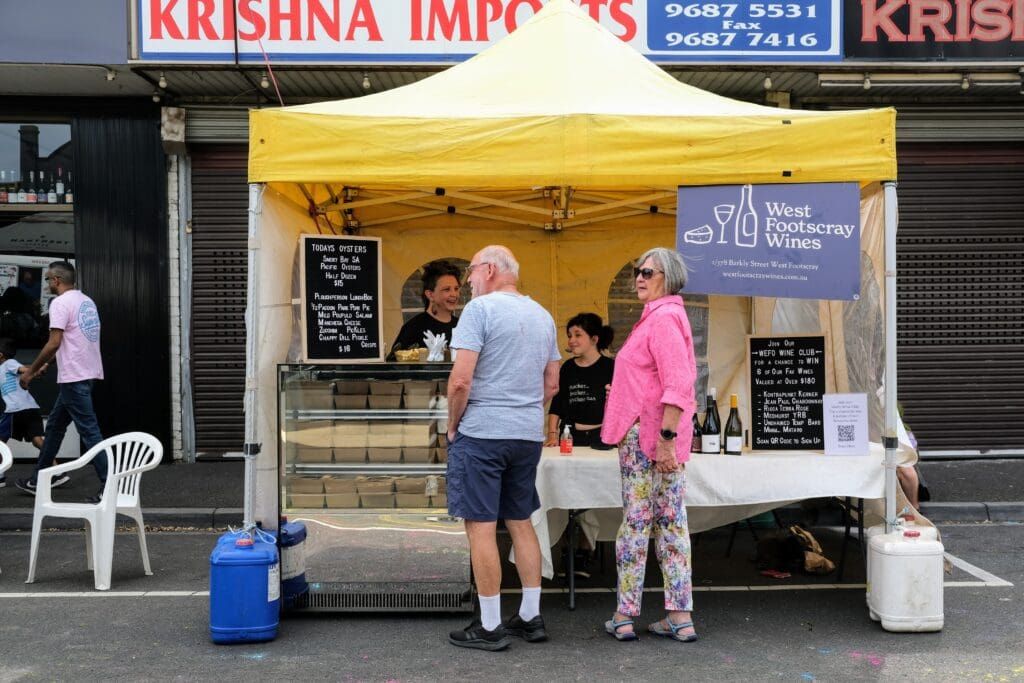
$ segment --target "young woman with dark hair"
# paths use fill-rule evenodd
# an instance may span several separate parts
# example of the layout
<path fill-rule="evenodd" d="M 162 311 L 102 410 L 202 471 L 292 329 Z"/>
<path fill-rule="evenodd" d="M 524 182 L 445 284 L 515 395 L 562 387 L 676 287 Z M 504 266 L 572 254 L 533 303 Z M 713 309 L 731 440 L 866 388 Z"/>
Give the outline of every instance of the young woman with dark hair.
<path fill-rule="evenodd" d="M 608 349 L 614 337 L 614 332 L 611 327 L 603 324 L 601 317 L 593 313 L 580 313 L 569 320 L 566 325 L 568 348 L 573 357 L 565 361 L 560 370 L 559 393 L 551 400 L 545 442 L 546 447 L 557 445 L 561 431 L 567 424 L 573 437 L 574 446 L 600 445 L 599 433 L 603 418 L 607 385 L 611 383 L 614 367 L 614 359 L 601 353 Z"/>
<path fill-rule="evenodd" d="M 444 334 L 449 345 L 452 338 L 452 333 L 459 319 L 454 313 L 459 302 L 460 288 L 460 270 L 448 261 L 435 261 L 425 265 L 422 278 L 424 311 L 405 322 L 390 349 L 387 360 L 395 361 L 395 350 L 403 350 L 426 346 L 424 339 L 425 332 L 429 331 L 435 335 Z"/>

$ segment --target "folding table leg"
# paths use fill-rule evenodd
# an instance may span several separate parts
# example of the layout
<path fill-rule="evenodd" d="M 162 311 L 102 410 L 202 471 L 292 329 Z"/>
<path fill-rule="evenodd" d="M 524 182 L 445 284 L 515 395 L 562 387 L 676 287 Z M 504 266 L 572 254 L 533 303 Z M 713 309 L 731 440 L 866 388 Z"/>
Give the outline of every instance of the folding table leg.
<path fill-rule="evenodd" d="M 576 521 L 577 511 L 570 509 L 568 513 L 567 546 L 567 563 L 566 572 L 569 591 L 569 610 L 575 610 L 575 551 L 577 541 L 576 538 Z"/>
<path fill-rule="evenodd" d="M 847 544 L 851 538 L 850 533 L 852 525 L 852 519 L 854 507 L 853 500 L 849 497 L 844 497 L 839 503 L 843 511 L 844 519 L 844 532 L 843 539 L 836 577 L 837 581 L 841 581 L 844 573 L 847 548 Z M 858 518 L 857 522 L 860 542 L 863 550 L 863 499 L 857 499 L 858 503 L 856 507 Z"/>

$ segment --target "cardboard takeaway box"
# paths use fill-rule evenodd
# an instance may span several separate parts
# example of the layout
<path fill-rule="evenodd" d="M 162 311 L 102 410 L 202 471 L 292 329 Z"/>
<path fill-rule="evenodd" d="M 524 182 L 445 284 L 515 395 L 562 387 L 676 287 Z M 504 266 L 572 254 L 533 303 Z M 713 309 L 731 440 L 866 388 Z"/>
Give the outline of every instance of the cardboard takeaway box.
<path fill-rule="evenodd" d="M 317 448 L 329 448 L 333 447 L 334 435 L 333 424 L 331 420 L 314 420 L 308 421 L 288 420 L 285 426 L 285 442 L 296 445 Z"/>
<path fill-rule="evenodd" d="M 350 509 L 359 507 L 359 496 L 357 492 L 356 484 L 355 480 L 351 478 L 331 477 L 324 478 L 325 498 L 327 508 L 338 509 L 343 508 Z"/>
<path fill-rule="evenodd" d="M 366 463 L 366 448 L 361 446 L 359 447 L 336 447 L 334 449 L 334 461 L 337 463 Z"/>
<path fill-rule="evenodd" d="M 328 410 L 334 407 L 333 401 L 334 383 L 327 382 L 303 380 L 296 382 L 290 382 L 285 386 L 287 404 L 293 408 L 307 410 Z"/>
<path fill-rule="evenodd" d="M 435 438 L 434 433 L 436 423 L 432 420 L 421 420 L 417 421 L 411 420 L 406 422 L 402 427 L 402 445 L 410 447 L 430 447 L 433 443 Z"/>
<path fill-rule="evenodd" d="M 290 456 L 289 460 L 294 462 L 303 463 L 333 463 L 333 450 L 330 448 L 321 448 L 288 444 L 288 452 Z"/>
<path fill-rule="evenodd" d="M 376 421 L 370 422 L 366 433 L 367 445 L 372 448 L 400 448 L 402 445 L 403 426 L 401 421 L 395 420 L 391 421 Z"/>
<path fill-rule="evenodd" d="M 408 409 L 428 409 L 436 395 L 437 387 L 437 381 L 409 381 L 405 383 L 404 402 L 404 407 Z"/>
<path fill-rule="evenodd" d="M 394 485 L 395 478 L 390 476 L 380 477 L 357 477 L 355 481 L 362 508 L 395 508 Z"/>

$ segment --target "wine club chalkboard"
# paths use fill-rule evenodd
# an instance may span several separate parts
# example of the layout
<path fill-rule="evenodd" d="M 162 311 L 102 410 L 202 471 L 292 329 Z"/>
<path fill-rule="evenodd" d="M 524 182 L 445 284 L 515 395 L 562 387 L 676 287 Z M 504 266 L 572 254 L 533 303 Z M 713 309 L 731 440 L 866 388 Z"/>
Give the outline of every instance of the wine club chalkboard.
<path fill-rule="evenodd" d="M 822 396 L 825 392 L 825 340 L 823 336 L 809 336 L 798 335 L 785 337 L 748 337 L 748 351 L 750 375 L 751 415 L 751 446 L 755 450 L 823 449 L 824 443 Z"/>
<path fill-rule="evenodd" d="M 303 235 L 301 239 L 300 275 L 302 286 L 301 308 L 304 360 L 325 362 L 338 361 L 383 360 L 381 301 L 381 259 L 380 238 L 347 236 Z"/>

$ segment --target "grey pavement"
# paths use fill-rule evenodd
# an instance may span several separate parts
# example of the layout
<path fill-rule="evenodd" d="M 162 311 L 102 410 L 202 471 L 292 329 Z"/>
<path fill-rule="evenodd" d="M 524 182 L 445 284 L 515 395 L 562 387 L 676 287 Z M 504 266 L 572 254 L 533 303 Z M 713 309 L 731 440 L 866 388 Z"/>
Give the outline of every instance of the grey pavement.
<path fill-rule="evenodd" d="M 660 680 L 733 681 L 961 681 L 1016 680 L 1024 669 L 1020 624 L 1024 622 L 1024 524 L 947 524 L 941 528 L 947 551 L 1003 580 L 987 582 L 956 565 L 946 579 L 943 631 L 934 633 L 904 634 L 887 632 L 867 617 L 862 573 L 851 573 L 846 584 L 816 583 L 804 576 L 781 582 L 760 577 L 749 562 L 753 541 L 741 533 L 732 557 L 725 558 L 723 532 L 704 534 L 694 549 L 695 621 L 701 640 L 687 645 L 644 635 L 635 643 L 617 643 L 603 632 L 602 624 L 614 608 L 614 596 L 606 583 L 580 595 L 576 611 L 568 611 L 564 594 L 549 589 L 541 606 L 552 638 L 545 644 L 514 643 L 508 651 L 497 653 L 461 650 L 446 644 L 446 632 L 466 625 L 468 614 L 309 614 L 283 617 L 275 642 L 228 646 L 210 643 L 207 585 L 209 555 L 217 532 L 152 533 L 149 540 L 154 576 L 144 577 L 132 534 L 117 536 L 112 592 L 93 592 L 80 533 L 50 532 L 43 538 L 37 584 L 23 585 L 28 545 L 26 532 L 0 532 L 0 681 L 101 680 L 194 681 L 274 680 L 413 681 L 569 680 L 592 681 Z M 655 591 L 645 596 L 643 625 L 660 615 L 660 596 Z M 505 614 L 517 608 L 519 597 L 512 592 L 502 597 Z M 823 533 L 822 543 L 834 553 L 836 538 Z"/>
<path fill-rule="evenodd" d="M 239 458 L 185 464 L 180 463 L 161 465 L 143 476 L 142 498 L 147 524 L 159 527 L 221 528 L 242 523 L 244 464 Z M 923 504 L 922 512 L 935 522 L 1024 522 L 1024 458 L 1016 459 L 925 461 L 918 466 L 931 490 L 932 502 Z M 14 488 L 14 480 L 31 474 L 32 464 L 19 462 L 7 474 L 7 487 L 0 490 L 0 530 L 30 529 L 33 499 Z M 95 492 L 98 483 L 91 469 L 78 474 L 67 487 L 60 489 L 58 499 L 79 500 Z M 789 509 L 789 518 L 799 518 L 799 510 Z M 835 523 L 835 515 L 822 519 L 822 523 Z"/>
<path fill-rule="evenodd" d="M 843 577 L 798 575 L 782 581 L 761 576 L 753 564 L 754 538 L 739 527 L 733 552 L 726 556 L 729 528 L 709 531 L 694 537 L 695 620 L 702 640 L 688 645 L 645 636 L 637 643 L 616 643 L 601 628 L 614 606 L 614 555 L 605 548 L 593 578 L 579 581 L 578 609 L 569 612 L 561 581 L 545 581 L 542 605 L 553 641 L 535 646 L 516 641 L 509 651 L 495 654 L 460 650 L 446 644 L 445 634 L 466 624 L 467 614 L 306 614 L 285 616 L 275 642 L 221 647 L 208 641 L 208 560 L 219 531 L 241 520 L 243 464 L 239 461 L 163 465 L 143 476 L 143 498 L 154 576 L 143 576 L 134 534 L 118 533 L 111 593 L 94 592 L 80 531 L 47 531 L 42 538 L 36 584 L 25 585 L 29 540 L 28 527 L 33 499 L 8 486 L 0 494 L 0 681 L 75 680 L 302 680 L 320 678 L 350 681 L 521 680 L 678 680 L 681 676 L 700 681 L 794 680 L 906 681 L 1014 680 L 1024 672 L 1024 652 L 1020 648 L 1024 618 L 1024 516 L 1021 505 L 1024 460 L 928 462 L 920 465 L 935 501 L 926 513 L 939 522 L 946 550 L 969 564 L 955 564 L 945 581 L 945 628 L 939 633 L 892 634 L 868 619 L 864 601 L 864 567 L 859 544 L 850 543 Z M 813 528 L 828 557 L 838 559 L 842 550 L 842 533 L 827 527 Z M 93 492 L 96 482 L 87 471 L 60 493 L 72 501 Z M 661 609 L 657 593 L 648 593 L 643 609 L 652 621 Z M 503 598 L 506 614 L 515 608 L 519 597 L 512 592 Z M 8 475 L 9 483 L 30 470 L 20 463 Z M 659 578 L 652 565 L 648 570 L 648 586 L 657 589 Z M 516 586 L 511 568 L 506 564 L 506 590 Z M 806 511 L 793 507 L 782 512 L 797 517 Z M 824 509 L 819 524 L 835 522 Z"/>

